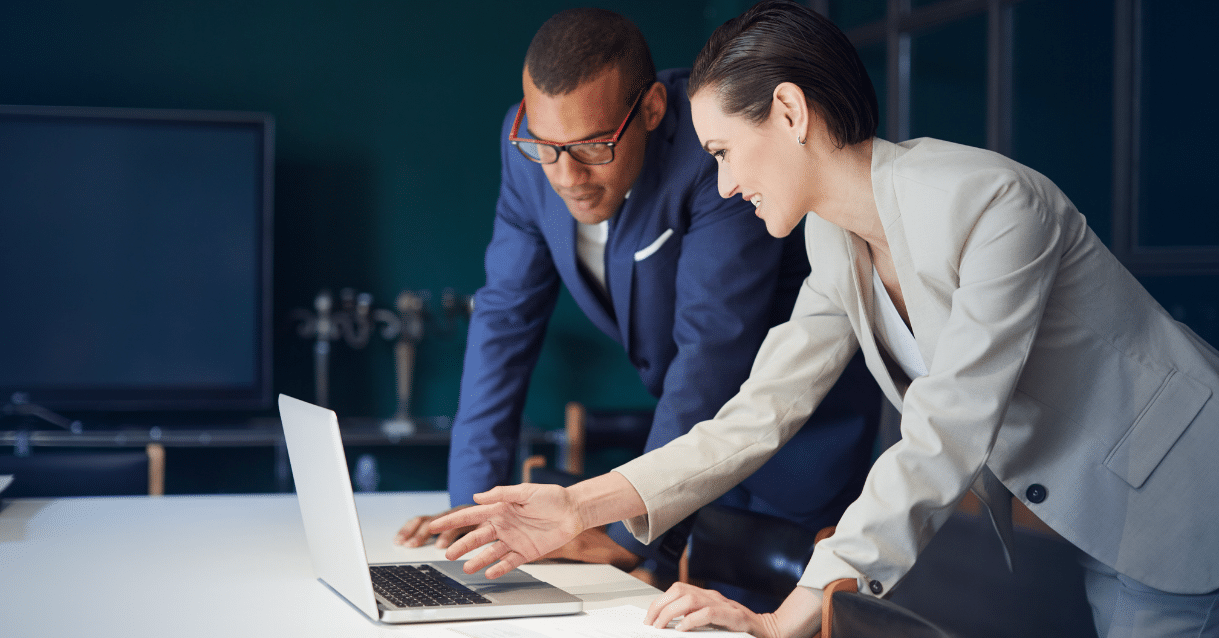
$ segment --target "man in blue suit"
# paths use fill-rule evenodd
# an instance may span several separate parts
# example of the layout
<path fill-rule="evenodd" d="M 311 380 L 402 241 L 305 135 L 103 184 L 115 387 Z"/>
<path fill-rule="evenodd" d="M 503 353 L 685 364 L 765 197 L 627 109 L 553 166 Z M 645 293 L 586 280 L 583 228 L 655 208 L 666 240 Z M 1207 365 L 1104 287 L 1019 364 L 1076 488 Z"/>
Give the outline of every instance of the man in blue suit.
<path fill-rule="evenodd" d="M 524 100 L 505 115 L 501 140 L 502 178 L 492 240 L 486 254 L 487 284 L 476 293 L 465 358 L 459 408 L 453 425 L 448 488 L 454 508 L 473 503 L 472 495 L 510 482 L 527 386 L 562 284 L 597 327 L 623 346 L 649 392 L 659 398 L 646 449 L 658 448 L 711 416 L 738 390 L 769 327 L 788 319 L 799 287 L 810 269 L 799 233 L 786 240 L 772 239 L 748 202 L 719 197 L 715 164 L 700 147 L 690 119 L 686 70 L 656 72 L 643 35 L 624 17 L 600 9 L 576 9 L 553 16 L 536 34 L 527 53 L 523 76 Z M 859 490 L 870 459 L 874 430 L 857 420 L 837 427 L 809 427 L 729 498 L 740 506 L 783 516 L 814 530 L 834 522 Z M 587 533 L 564 556 L 632 568 L 653 553 L 620 528 Z M 411 546 L 426 542 L 428 517 L 419 517 L 404 525 L 397 541 Z M 445 533 L 436 544 L 447 547 L 456 535 Z"/>

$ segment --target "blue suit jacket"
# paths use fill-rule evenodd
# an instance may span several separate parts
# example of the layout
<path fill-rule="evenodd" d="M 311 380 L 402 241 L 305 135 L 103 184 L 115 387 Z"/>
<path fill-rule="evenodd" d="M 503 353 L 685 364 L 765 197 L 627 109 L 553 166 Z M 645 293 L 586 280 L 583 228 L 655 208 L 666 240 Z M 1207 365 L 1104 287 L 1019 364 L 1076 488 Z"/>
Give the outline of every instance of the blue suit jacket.
<path fill-rule="evenodd" d="M 611 221 L 606 250 L 606 274 L 612 310 L 608 309 L 580 271 L 576 251 L 576 223 L 563 201 L 551 188 L 540 166 L 525 159 L 507 140 L 517 106 L 506 113 L 501 139 L 502 178 L 492 240 L 486 252 L 486 285 L 477 292 L 468 335 L 458 412 L 453 425 L 448 484 L 453 505 L 471 503 L 473 494 L 510 482 L 527 386 L 542 345 L 544 333 L 563 283 L 591 322 L 624 347 L 648 391 L 659 398 L 647 449 L 659 447 L 710 417 L 739 389 L 769 328 L 789 318 L 798 288 L 810 269 L 799 232 L 782 241 L 769 236 L 751 205 L 737 198 L 725 200 L 718 195 L 715 161 L 701 149 L 691 122 L 686 87 L 688 70 L 670 70 L 658 74 L 668 91 L 668 107 L 660 126 L 649 135 L 645 161 L 630 196 Z"/>

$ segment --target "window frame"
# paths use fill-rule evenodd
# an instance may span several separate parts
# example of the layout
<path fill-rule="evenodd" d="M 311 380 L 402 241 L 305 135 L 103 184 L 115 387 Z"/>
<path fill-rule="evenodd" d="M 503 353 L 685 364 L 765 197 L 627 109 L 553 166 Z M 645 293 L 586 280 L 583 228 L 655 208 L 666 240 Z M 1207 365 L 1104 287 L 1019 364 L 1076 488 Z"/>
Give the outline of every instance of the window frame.
<path fill-rule="evenodd" d="M 987 16 L 986 148 L 1010 156 L 1012 151 L 1013 51 L 1013 7 L 1025 0 L 945 0 L 912 10 L 909 0 L 887 0 L 884 19 L 847 29 L 845 33 L 856 47 L 886 44 L 886 137 L 899 142 L 910 138 L 911 39 L 916 33 L 982 14 Z M 1140 142 L 1141 89 L 1143 49 L 1142 24 L 1142 0 L 1114 0 L 1113 119 L 1113 155 L 1111 171 L 1111 205 L 1112 251 L 1135 276 L 1206 275 L 1219 274 L 1219 245 L 1154 247 L 1139 244 Z M 827 16 L 833 3 L 851 0 L 810 0 L 807 5 Z"/>

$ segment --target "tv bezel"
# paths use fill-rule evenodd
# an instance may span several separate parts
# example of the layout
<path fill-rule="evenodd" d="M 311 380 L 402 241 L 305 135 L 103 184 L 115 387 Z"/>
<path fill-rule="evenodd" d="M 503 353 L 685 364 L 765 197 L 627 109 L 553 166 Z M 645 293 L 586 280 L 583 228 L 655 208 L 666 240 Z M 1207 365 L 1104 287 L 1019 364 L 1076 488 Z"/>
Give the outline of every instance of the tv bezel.
<path fill-rule="evenodd" d="M 272 370 L 272 306 L 275 121 L 271 113 L 248 111 L 21 105 L 0 105 L 0 118 L 24 117 L 48 119 L 111 121 L 154 121 L 202 124 L 253 125 L 261 131 L 261 219 L 256 228 L 260 235 L 256 244 L 259 254 L 258 303 L 254 385 L 247 386 L 171 386 L 159 387 L 137 386 L 98 387 L 90 386 L 35 386 L 21 387 L 0 385 L 0 404 L 26 402 L 55 410 L 96 412 L 265 410 L 273 405 Z"/>

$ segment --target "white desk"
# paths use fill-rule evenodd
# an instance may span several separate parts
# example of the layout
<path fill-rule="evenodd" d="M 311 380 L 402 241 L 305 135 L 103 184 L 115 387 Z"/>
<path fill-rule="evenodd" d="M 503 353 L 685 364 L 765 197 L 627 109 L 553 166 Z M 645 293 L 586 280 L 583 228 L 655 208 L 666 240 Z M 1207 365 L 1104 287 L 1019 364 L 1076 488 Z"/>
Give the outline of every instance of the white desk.
<path fill-rule="evenodd" d="M 438 625 L 385 625 L 371 621 L 314 578 L 295 495 L 259 495 L 255 496 L 141 497 L 5 501 L 0 514 L 0 637 L 171 636 L 179 637 L 286 636 L 310 637 L 427 636 L 436 634 Z M 444 493 L 380 493 L 355 496 L 369 562 L 438 559 L 442 554 L 433 547 L 406 549 L 391 544 L 392 535 L 409 516 L 448 508 Z M 584 599 L 586 610 L 630 604 L 646 608 L 659 591 L 607 565 L 546 564 L 525 567 L 527 571 Z"/>

